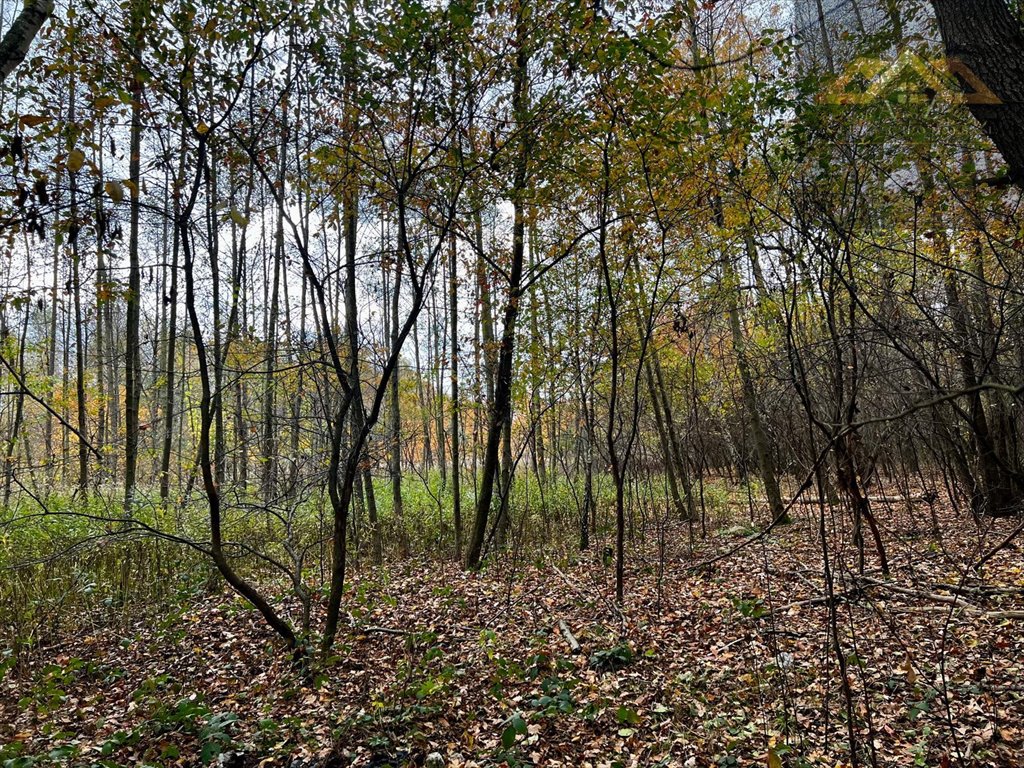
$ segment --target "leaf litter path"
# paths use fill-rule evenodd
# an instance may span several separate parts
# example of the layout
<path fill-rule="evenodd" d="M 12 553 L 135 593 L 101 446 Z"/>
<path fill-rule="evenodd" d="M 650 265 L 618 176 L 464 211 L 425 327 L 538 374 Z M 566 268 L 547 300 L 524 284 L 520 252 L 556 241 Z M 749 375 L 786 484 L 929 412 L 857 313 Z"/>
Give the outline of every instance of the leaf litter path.
<path fill-rule="evenodd" d="M 810 515 L 705 570 L 693 568 L 750 531 L 723 529 L 690 553 L 687 527 L 674 523 L 646 526 L 628 559 L 626 607 L 613 605 L 613 570 L 594 554 L 530 564 L 516 563 L 514 554 L 478 575 L 435 560 L 413 560 L 354 575 L 347 601 L 349 625 L 340 633 L 335 658 L 301 671 L 288 662 L 253 612 L 227 592 L 197 600 L 169 619 L 147 617 L 128 625 L 75 633 L 34 654 L 30 663 L 0 684 L 0 741 L 13 768 L 48 765 L 153 766 L 421 766 L 436 752 L 447 766 L 831 766 L 851 764 L 847 708 L 829 622 L 816 520 Z M 942 518 L 943 544 L 916 530 L 920 514 L 891 510 L 885 521 L 893 577 L 887 582 L 871 571 L 860 580 L 846 567 L 857 559 L 840 520 L 828 541 L 835 579 L 835 609 L 861 763 L 891 766 L 1018 766 L 1024 754 L 1024 633 L 1016 613 L 1024 609 L 1024 557 L 1012 546 L 994 556 L 980 578 L 965 566 L 1014 527 L 1014 521 L 998 521 L 982 536 L 971 522 Z"/>

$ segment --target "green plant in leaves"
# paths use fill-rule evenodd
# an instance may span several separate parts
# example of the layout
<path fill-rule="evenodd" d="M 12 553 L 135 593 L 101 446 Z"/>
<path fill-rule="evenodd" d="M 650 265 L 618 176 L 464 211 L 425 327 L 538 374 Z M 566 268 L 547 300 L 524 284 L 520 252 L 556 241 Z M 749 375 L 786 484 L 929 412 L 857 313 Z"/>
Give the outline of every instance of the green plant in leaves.
<path fill-rule="evenodd" d="M 503 749 L 510 749 L 515 745 L 517 737 L 521 735 L 525 735 L 528 731 L 527 724 L 521 713 L 517 712 L 506 721 L 506 727 L 502 730 L 501 741 Z"/>
<path fill-rule="evenodd" d="M 577 681 L 573 680 L 564 680 L 556 676 L 552 676 L 545 679 L 542 683 L 540 696 L 530 700 L 530 706 L 539 710 L 544 715 L 567 714 L 571 713 L 577 708 L 571 692 Z"/>
<path fill-rule="evenodd" d="M 768 613 L 768 609 L 760 598 L 746 598 L 734 597 L 732 600 L 733 607 L 743 616 L 747 618 L 757 619 L 762 617 Z"/>
<path fill-rule="evenodd" d="M 589 659 L 589 666 L 598 671 L 607 672 L 621 669 L 632 663 L 635 657 L 632 647 L 627 643 L 621 643 L 610 648 L 599 650 L 592 654 Z"/>
<path fill-rule="evenodd" d="M 233 743 L 229 732 L 238 719 L 236 714 L 228 712 L 212 714 L 206 721 L 199 734 L 201 745 L 201 762 L 206 763 L 211 762 L 224 752 Z"/>

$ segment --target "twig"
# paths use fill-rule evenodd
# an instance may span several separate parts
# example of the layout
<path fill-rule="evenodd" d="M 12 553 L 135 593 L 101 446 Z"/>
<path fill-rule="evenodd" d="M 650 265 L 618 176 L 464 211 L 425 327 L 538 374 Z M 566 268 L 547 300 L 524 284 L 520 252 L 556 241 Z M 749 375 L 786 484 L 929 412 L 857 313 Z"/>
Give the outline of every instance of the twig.
<path fill-rule="evenodd" d="M 581 652 L 581 646 L 570 630 L 564 619 L 559 619 L 559 626 L 569 646 L 573 653 L 577 653 Z"/>
<path fill-rule="evenodd" d="M 1022 522 L 1001 541 L 1001 542 L 991 549 L 971 567 L 975 570 L 979 570 L 993 557 L 1004 548 L 1010 545 L 1013 541 L 1024 529 L 1024 522 Z"/>
<path fill-rule="evenodd" d="M 961 609 L 973 615 L 997 619 L 1024 620 L 1024 610 L 994 611 L 989 611 L 967 602 L 957 595 L 947 595 L 911 589 L 868 577 L 862 577 L 857 579 L 866 586 L 885 589 L 898 594 L 956 607 Z"/>
<path fill-rule="evenodd" d="M 556 565 L 552 563 L 551 567 L 560 578 L 575 592 L 579 595 L 584 597 L 588 596 L 584 590 L 576 584 Z M 625 618 L 622 610 L 612 601 L 608 600 L 605 596 L 595 592 L 592 596 L 602 602 L 621 618 Z"/>

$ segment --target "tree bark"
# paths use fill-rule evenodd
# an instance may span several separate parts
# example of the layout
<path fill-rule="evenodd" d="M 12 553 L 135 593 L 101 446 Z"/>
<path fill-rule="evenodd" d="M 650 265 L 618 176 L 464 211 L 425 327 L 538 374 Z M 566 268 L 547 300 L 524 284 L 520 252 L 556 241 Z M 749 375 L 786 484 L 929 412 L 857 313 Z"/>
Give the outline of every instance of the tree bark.
<path fill-rule="evenodd" d="M 455 557 L 460 560 L 463 547 L 463 527 L 461 507 L 460 468 L 460 417 L 459 370 L 458 298 L 457 255 L 455 237 L 453 233 L 450 242 L 449 294 L 451 360 L 450 375 L 451 401 L 451 459 L 453 506 L 453 519 L 455 531 Z"/>
<path fill-rule="evenodd" d="M 8 31 L 0 42 L 0 82 L 4 81 L 25 58 L 31 44 L 43 25 L 54 11 L 54 0 L 29 0 Z"/>
<path fill-rule="evenodd" d="M 76 358 L 76 395 L 78 439 L 78 459 L 79 467 L 78 491 L 84 496 L 88 495 L 89 472 L 88 447 L 86 440 L 88 424 L 86 404 L 85 369 L 85 346 L 81 297 L 81 253 L 78 242 L 80 227 L 77 199 L 78 191 L 78 172 L 68 169 L 70 180 L 69 237 L 72 253 L 72 269 Z M 69 112 L 69 121 L 73 124 L 75 117 L 75 100 L 77 83 L 72 79 Z"/>
<path fill-rule="evenodd" d="M 392 488 L 393 516 L 398 535 L 400 552 L 404 557 L 407 553 L 407 542 L 404 519 L 403 499 L 401 486 L 402 478 L 402 456 L 400 389 L 400 364 L 396 363 L 390 382 L 389 416 L 390 470 Z M 402 254 L 396 249 L 394 268 L 394 278 L 390 299 L 391 303 L 390 354 L 400 361 L 401 343 L 399 336 L 400 326 L 398 317 L 400 306 L 400 295 L 403 271 L 402 266 Z M 405 236 L 404 232 L 399 232 L 399 241 L 403 240 Z M 399 228 L 404 227 L 403 219 L 399 219 Z"/>
<path fill-rule="evenodd" d="M 509 288 L 498 358 L 498 366 L 493 399 L 490 403 L 487 438 L 485 446 L 483 471 L 477 498 L 474 523 L 466 559 L 467 568 L 478 568 L 481 561 L 491 503 L 498 472 L 502 432 L 510 417 L 515 334 L 516 323 L 520 308 L 525 252 L 525 234 L 524 197 L 526 188 L 529 151 L 529 141 L 523 133 L 526 129 L 527 75 L 529 56 L 526 48 L 527 36 L 527 23 L 524 10 L 520 5 L 516 11 L 516 52 L 513 70 L 512 109 L 519 137 L 511 196 L 513 204 L 513 231 L 512 256 L 509 274 Z"/>
<path fill-rule="evenodd" d="M 190 220 L 206 163 L 205 139 L 199 136 L 199 148 L 197 154 L 197 174 L 188 203 L 184 207 L 176 225 L 179 229 L 184 258 L 185 302 L 195 347 L 201 390 L 199 407 L 200 419 L 198 456 L 204 491 L 207 497 L 211 538 L 209 553 L 218 570 L 231 587 L 256 608 L 270 627 L 285 641 L 287 647 L 294 652 L 300 652 L 297 638 L 290 624 L 276 611 L 262 594 L 233 568 L 223 548 L 221 493 L 216 479 L 211 444 L 211 433 L 215 416 L 212 378 L 209 363 L 209 355 L 204 341 L 203 328 L 197 309 L 195 286 L 195 263 L 189 240 Z"/>
<path fill-rule="evenodd" d="M 139 244 L 142 122 L 141 115 L 143 90 L 142 73 L 133 62 L 131 91 L 132 97 L 130 138 L 129 183 L 130 202 L 129 222 L 129 282 L 126 300 L 125 401 L 125 423 L 126 427 L 124 505 L 125 515 L 130 514 L 134 504 L 139 440 L 139 411 L 141 390 L 140 319 L 141 277 L 139 255 Z M 131 11 L 132 45 L 135 59 L 140 55 L 142 27 L 139 8 L 133 5 Z"/>
<path fill-rule="evenodd" d="M 951 69 L 965 87 L 969 109 L 999 150 L 1008 166 L 1010 179 L 1017 185 L 1024 186 L 1024 29 L 1004 0 L 932 0 Z"/>

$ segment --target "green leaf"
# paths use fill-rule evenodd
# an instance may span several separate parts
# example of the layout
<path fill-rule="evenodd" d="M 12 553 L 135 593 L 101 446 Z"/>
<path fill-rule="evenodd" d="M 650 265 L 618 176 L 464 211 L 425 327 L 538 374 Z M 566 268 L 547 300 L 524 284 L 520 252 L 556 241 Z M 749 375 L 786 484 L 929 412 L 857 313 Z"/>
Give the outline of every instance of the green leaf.
<path fill-rule="evenodd" d="M 637 725 L 642 721 L 636 711 L 626 707 L 620 706 L 617 711 L 616 716 L 618 722 L 621 723 L 631 725 Z"/>
<path fill-rule="evenodd" d="M 219 756 L 223 750 L 221 745 L 218 741 L 212 740 L 206 742 L 202 747 L 200 760 L 204 764 L 209 763 Z"/>
<path fill-rule="evenodd" d="M 524 735 L 528 732 L 527 724 L 523 717 L 518 713 L 511 719 L 511 725 L 517 734 Z"/>
<path fill-rule="evenodd" d="M 503 748 L 508 749 L 515 745 L 517 734 L 515 728 L 510 725 L 502 732 L 501 741 Z"/>

